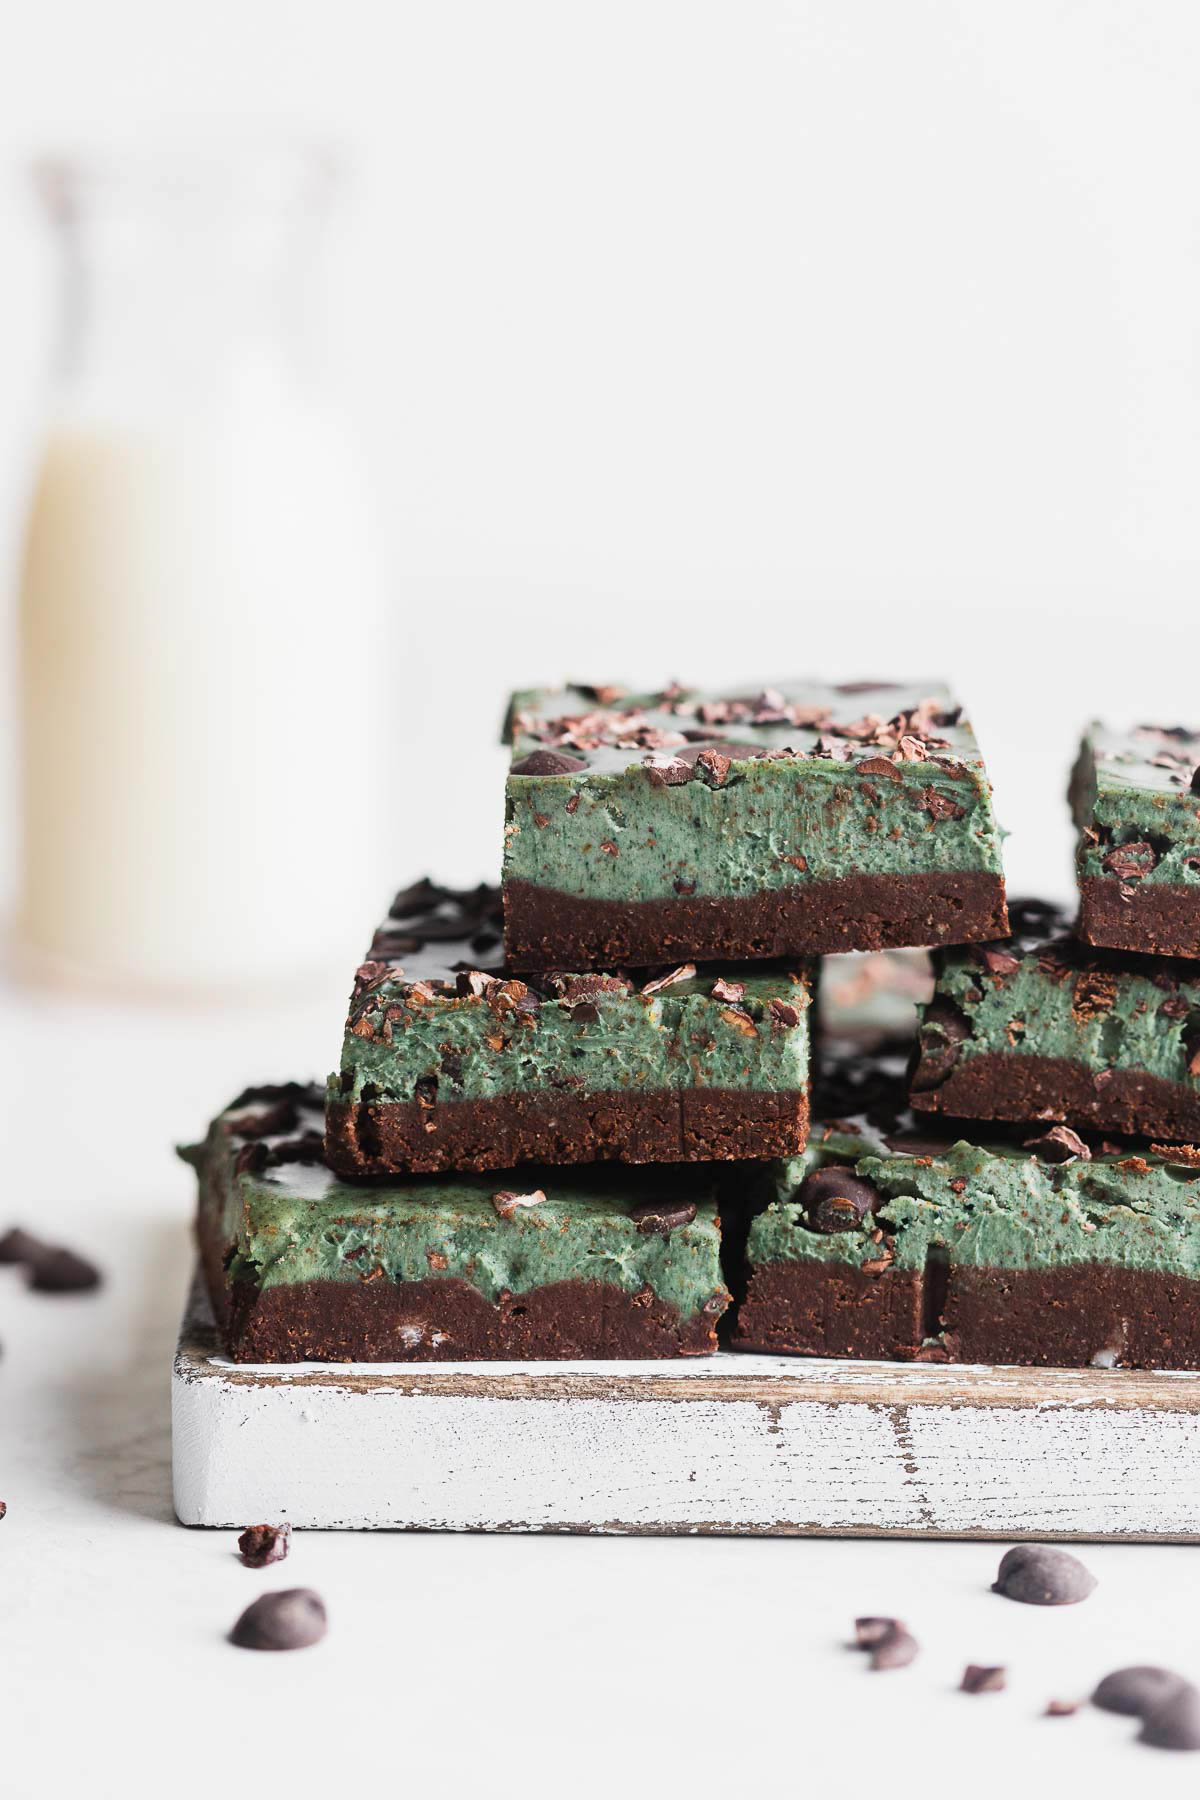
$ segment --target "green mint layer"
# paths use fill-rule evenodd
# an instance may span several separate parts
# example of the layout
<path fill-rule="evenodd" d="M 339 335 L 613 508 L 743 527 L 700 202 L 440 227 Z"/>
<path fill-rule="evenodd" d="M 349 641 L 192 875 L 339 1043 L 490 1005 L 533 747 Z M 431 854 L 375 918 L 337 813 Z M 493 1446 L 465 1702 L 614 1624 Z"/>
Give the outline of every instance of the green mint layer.
<path fill-rule="evenodd" d="M 369 992 L 361 1011 L 352 1003 L 339 1072 L 330 1078 L 329 1099 L 353 1103 L 477 1100 L 553 1089 L 582 1093 L 625 1093 L 704 1088 L 759 1092 L 804 1091 L 808 1083 L 808 983 L 803 971 L 756 967 L 681 979 L 658 991 L 626 990 L 615 977 L 610 988 L 595 988 L 586 976 L 555 977 L 565 996 L 556 999 L 543 977 L 537 989 L 518 979 L 495 980 L 481 993 L 460 995 L 409 982 L 398 967 Z"/>
<path fill-rule="evenodd" d="M 1188 1071 L 1200 1037 L 1200 964 L 1169 958 L 1136 956 L 1092 949 L 1073 938 L 1066 915 L 1043 903 L 1010 901 L 1013 939 L 995 944 L 934 952 L 936 983 L 932 1004 L 922 1008 L 920 1086 L 928 1070 L 930 1086 L 939 1068 L 959 1067 L 980 1054 L 1063 1058 L 1100 1074 L 1112 1068 L 1135 1068 L 1194 1089 L 1200 1079 Z"/>
<path fill-rule="evenodd" d="M 514 694 L 508 714 L 514 761 L 507 781 L 504 877 L 591 899 L 644 900 L 685 896 L 738 897 L 852 875 L 952 871 L 1001 872 L 1000 834 L 993 815 L 990 788 L 974 735 L 946 690 L 935 683 L 844 691 L 820 684 L 795 684 L 746 699 L 687 690 L 595 700 L 593 689 L 530 690 Z M 562 773 L 521 772 L 538 751 L 551 751 L 575 766 Z"/>
<path fill-rule="evenodd" d="M 951 1266 L 1038 1270 L 1093 1263 L 1200 1278 L 1200 1168 L 1147 1153 L 1098 1154 L 1055 1164 L 1015 1144 L 977 1145 L 967 1141 L 892 1150 L 873 1133 L 818 1129 L 803 1155 L 771 1166 L 768 1204 L 751 1222 L 746 1253 L 750 1266 L 789 1260 L 813 1260 L 907 1270 L 921 1270 L 932 1252 Z M 830 1162 L 848 1165 L 879 1189 L 882 1204 L 855 1229 L 826 1234 L 810 1230 L 797 1192 L 809 1171 Z"/>
<path fill-rule="evenodd" d="M 229 1278 L 267 1288 L 313 1281 L 399 1283 L 443 1278 L 464 1280 L 492 1304 L 506 1291 L 516 1294 L 566 1280 L 599 1281 L 633 1295 L 647 1288 L 685 1319 L 704 1311 L 720 1313 L 728 1299 L 719 1268 L 720 1234 L 712 1183 L 702 1172 L 523 1169 L 507 1175 L 417 1178 L 362 1185 L 342 1183 L 318 1156 L 323 1117 L 319 1093 L 309 1089 L 298 1102 L 285 1134 L 252 1135 L 265 1106 L 251 1095 L 215 1120 L 203 1145 L 187 1153 L 199 1171 L 201 1204 L 231 1250 Z M 640 1230 L 630 1208 L 644 1202 L 695 1204 L 695 1218 L 666 1230 Z M 513 1206 L 506 1218 L 492 1196 L 544 1192 L 539 1203 Z"/>
<path fill-rule="evenodd" d="M 1191 791 L 1192 776 L 1200 763 L 1200 733 L 1148 725 L 1123 733 L 1095 722 L 1086 733 L 1071 779 L 1071 807 L 1080 835 L 1077 861 L 1079 878 L 1108 878 L 1133 884 L 1200 886 L 1200 796 Z"/>

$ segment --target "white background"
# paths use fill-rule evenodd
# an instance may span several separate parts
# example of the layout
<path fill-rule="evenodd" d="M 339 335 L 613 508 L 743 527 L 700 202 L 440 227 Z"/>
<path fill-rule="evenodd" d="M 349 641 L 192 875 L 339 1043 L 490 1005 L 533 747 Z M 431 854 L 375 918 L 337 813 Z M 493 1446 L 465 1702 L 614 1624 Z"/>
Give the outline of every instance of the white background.
<path fill-rule="evenodd" d="M 0 227 L 0 492 L 16 505 L 48 333 L 53 264 L 21 185 L 19 158 L 33 148 L 202 120 L 324 128 L 348 148 L 359 177 L 337 244 L 334 314 L 338 381 L 370 456 L 406 654 L 386 677 L 415 766 L 439 755 L 436 797 L 410 792 L 394 823 L 397 871 L 431 860 L 468 877 L 494 868 L 499 846 L 497 724 L 504 687 L 535 676 L 633 680 L 948 672 L 961 686 L 990 757 L 1015 888 L 1069 889 L 1069 839 L 1061 793 L 1076 732 L 1087 716 L 1195 718 L 1192 616 L 1200 566 L 1196 319 L 1200 316 L 1200 12 L 1186 0 L 854 0 L 400 3 L 216 0 L 191 8 L 148 0 L 42 0 L 13 11 L 0 64 L 0 157 L 8 175 Z"/>
<path fill-rule="evenodd" d="M 429 790 L 393 787 L 396 872 L 488 873 L 499 851 L 500 695 L 514 680 L 948 673 L 963 689 L 991 761 L 1014 887 L 1069 891 L 1065 771 L 1082 720 L 1197 717 L 1194 603 L 1200 566 L 1196 320 L 1200 315 L 1200 8 L 1081 0 L 732 3 L 365 4 L 44 0 L 7 11 L 0 62 L 0 478 L 10 542 L 35 431 L 55 273 L 19 176 L 30 149 L 196 116 L 238 125 L 269 119 L 330 131 L 353 152 L 359 181 L 336 243 L 334 372 L 369 455 L 407 650 L 378 680 Z M 167 1149 L 274 1055 L 319 1074 L 335 1057 L 339 995 L 294 1018 L 119 1017 L 86 1005 L 12 1000 L 5 1023 L 6 1208 L 91 1245 L 113 1275 L 105 1297 L 50 1306 L 4 1280 L 1 1597 L 6 1671 L 5 1781 L 13 1794 L 359 1791 L 585 1793 L 983 1791 L 991 1776 L 1036 1794 L 1079 1780 L 1093 1793 L 1194 1783 L 1193 1767 L 1129 1746 L 1129 1726 L 1095 1716 L 1043 1723 L 1040 1705 L 1128 1659 L 1168 1660 L 1198 1676 L 1192 1550 L 1089 1552 L 1103 1586 L 1085 1608 L 1048 1616 L 992 1600 L 990 1547 L 307 1538 L 285 1573 L 324 1591 L 335 1625 L 323 1649 L 276 1662 L 237 1655 L 221 1634 L 260 1579 L 238 1568 L 227 1543 L 170 1526 L 164 1424 L 166 1365 L 186 1264 L 187 1181 Z M 837 1644 L 859 1610 L 903 1612 L 929 1647 L 923 1664 L 875 1682 Z M 970 1701 L 949 1692 L 965 1660 L 1011 1662 L 1011 1694 Z"/>

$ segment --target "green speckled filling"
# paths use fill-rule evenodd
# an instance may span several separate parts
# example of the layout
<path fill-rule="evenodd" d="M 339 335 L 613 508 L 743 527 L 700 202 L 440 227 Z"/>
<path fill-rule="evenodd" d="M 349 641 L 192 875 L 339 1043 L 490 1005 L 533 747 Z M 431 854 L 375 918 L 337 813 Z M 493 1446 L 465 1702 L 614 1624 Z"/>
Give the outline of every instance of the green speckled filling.
<path fill-rule="evenodd" d="M 803 979 L 780 971 L 758 973 L 733 971 L 746 988 L 738 1012 L 710 995 L 713 976 L 676 983 L 655 994 L 601 993 L 590 1010 L 547 998 L 535 1011 L 496 1013 L 483 997 L 444 998 L 422 1004 L 402 981 L 385 982 L 373 1004 L 372 1017 L 394 1016 L 372 1039 L 346 1031 L 340 1073 L 330 1078 L 330 1099 L 352 1102 L 412 1102 L 418 1081 L 436 1078 L 438 1103 L 535 1092 L 564 1084 L 588 1094 L 704 1088 L 761 1092 L 804 1091 L 808 1084 L 808 991 Z M 768 1011 L 773 997 L 796 1007 L 798 1023 L 784 1027 Z"/>
<path fill-rule="evenodd" d="M 1200 983 L 1181 981 L 1166 992 L 1143 964 L 1122 969 L 1115 964 L 1101 1010 L 1086 1005 L 1087 970 L 1058 979 L 1040 969 L 1036 955 L 1025 956 L 1017 970 L 997 982 L 981 976 L 979 961 L 963 950 L 941 952 L 936 994 L 951 1001 L 970 1023 L 970 1033 L 957 1048 L 958 1067 L 980 1054 L 1031 1055 L 1068 1059 L 1098 1072 L 1114 1067 L 1133 1068 L 1195 1088 L 1200 1082 L 1188 1073 L 1191 1008 L 1200 1016 Z M 1079 982 L 1085 991 L 1080 1002 Z"/>
<path fill-rule="evenodd" d="M 1151 843 L 1156 853 L 1156 862 L 1137 876 L 1138 884 L 1200 887 L 1200 797 L 1171 780 L 1172 771 L 1151 762 L 1156 746 L 1138 732 L 1120 733 L 1095 724 L 1085 737 L 1072 779 L 1071 794 L 1073 816 L 1082 833 L 1077 858 L 1079 878 L 1117 879 L 1103 863 L 1114 847 L 1135 843 Z M 1099 842 L 1089 841 L 1088 830 L 1099 835 Z M 1196 757 L 1200 762 L 1200 737 L 1195 741 Z"/>
<path fill-rule="evenodd" d="M 897 766 L 898 779 L 855 774 L 852 765 L 803 759 L 777 762 L 735 761 L 725 786 L 711 789 L 698 779 L 676 787 L 654 786 L 640 765 L 607 774 L 508 777 L 503 876 L 589 899 L 642 900 L 678 897 L 677 880 L 698 897 L 738 897 L 857 874 L 962 871 L 1002 872 L 999 840 L 983 770 L 962 763 L 955 774 L 929 763 Z M 962 817 L 932 817 L 921 806 L 930 788 L 962 809 Z"/>
<path fill-rule="evenodd" d="M 493 1305 L 505 1291 L 517 1295 L 558 1281 L 601 1281 L 632 1295 L 647 1288 L 684 1318 L 721 1311 L 727 1300 L 719 1263 L 720 1234 L 711 1182 L 699 1173 L 640 1172 L 626 1181 L 610 1172 L 523 1169 L 513 1174 L 416 1179 L 365 1186 L 342 1183 L 321 1164 L 287 1162 L 257 1173 L 233 1171 L 238 1145 L 218 1119 L 199 1154 L 202 1208 L 219 1222 L 220 1240 L 232 1247 L 229 1277 L 265 1289 L 312 1281 L 400 1283 L 442 1278 L 466 1281 Z M 665 1234 L 639 1230 L 629 1211 L 634 1201 L 685 1198 L 696 1203 L 696 1219 Z M 546 1201 L 500 1217 L 491 1196 L 507 1188 L 545 1191 Z"/>
<path fill-rule="evenodd" d="M 820 1260 L 857 1266 L 877 1260 L 881 1250 L 872 1233 L 881 1227 L 892 1241 L 893 1269 L 922 1269 L 932 1248 L 944 1253 L 950 1266 L 1036 1270 L 1091 1263 L 1200 1278 L 1200 1170 L 1156 1157 L 1105 1156 L 1053 1165 L 1017 1148 L 981 1148 L 961 1141 L 934 1157 L 863 1150 L 851 1137 L 838 1136 L 774 1166 L 770 1178 L 773 1199 L 751 1224 L 746 1255 L 751 1266 L 790 1260 Z M 884 1194 L 884 1205 L 858 1229 L 829 1235 L 810 1231 L 795 1195 L 807 1171 L 828 1161 L 849 1163 Z"/>

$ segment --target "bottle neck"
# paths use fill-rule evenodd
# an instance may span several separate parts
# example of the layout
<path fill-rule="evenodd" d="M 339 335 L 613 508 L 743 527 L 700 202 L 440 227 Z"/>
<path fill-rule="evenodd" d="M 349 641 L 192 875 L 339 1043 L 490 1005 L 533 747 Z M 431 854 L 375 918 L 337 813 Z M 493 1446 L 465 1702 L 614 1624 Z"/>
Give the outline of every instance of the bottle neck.
<path fill-rule="evenodd" d="M 220 407 L 249 384 L 302 388 L 317 378 L 323 209 L 299 204 L 297 195 L 264 194 L 250 181 L 243 190 L 223 168 L 221 181 L 125 179 L 86 183 L 76 170 L 73 184 L 55 190 L 51 206 L 61 249 L 61 305 L 54 371 L 56 412 L 94 421 L 164 422 Z"/>

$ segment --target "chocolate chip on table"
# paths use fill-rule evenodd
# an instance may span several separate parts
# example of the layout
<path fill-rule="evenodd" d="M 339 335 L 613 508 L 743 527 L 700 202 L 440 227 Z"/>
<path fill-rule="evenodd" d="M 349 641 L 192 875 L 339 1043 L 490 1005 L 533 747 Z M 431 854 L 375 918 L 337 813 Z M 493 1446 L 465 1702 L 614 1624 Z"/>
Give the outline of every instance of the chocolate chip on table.
<path fill-rule="evenodd" d="M 290 1546 L 291 1526 L 286 1522 L 277 1526 L 261 1524 L 251 1526 L 241 1533 L 238 1540 L 238 1547 L 242 1562 L 248 1567 L 257 1569 L 284 1560 L 288 1554 Z"/>
<path fill-rule="evenodd" d="M 101 1276 L 95 1265 L 70 1250 L 49 1244 L 20 1228 L 13 1228 L 0 1237 L 0 1263 L 24 1266 L 27 1284 L 36 1291 L 51 1293 L 81 1292 L 93 1289 L 100 1284 Z"/>
<path fill-rule="evenodd" d="M 26 1278 L 28 1286 L 35 1291 L 50 1293 L 68 1293 L 89 1291 L 99 1286 L 101 1281 L 99 1270 L 88 1260 L 65 1248 L 47 1246 L 26 1264 Z"/>
<path fill-rule="evenodd" d="M 960 1690 L 970 1694 L 976 1694 L 1000 1691 L 1007 1687 L 1007 1670 L 1002 1666 L 969 1665 L 965 1668 L 960 1684 Z"/>
<path fill-rule="evenodd" d="M 1142 1717 L 1183 1684 L 1183 1678 L 1165 1669 L 1151 1665 L 1136 1665 L 1117 1670 L 1104 1677 L 1090 1696 L 1093 1705 L 1103 1710 L 1126 1716 Z"/>
<path fill-rule="evenodd" d="M 230 1634 L 230 1641 L 239 1647 L 257 1650 L 284 1651 L 307 1647 L 319 1641 L 327 1631 L 327 1616 L 323 1602 L 310 1588 L 297 1588 L 264 1594 L 248 1606 L 235 1623 Z"/>
<path fill-rule="evenodd" d="M 856 1175 L 846 1167 L 830 1164 L 812 1171 L 801 1184 L 797 1197 L 805 1212 L 810 1229 L 826 1234 L 855 1229 L 880 1204 L 881 1195 L 872 1183 Z"/>
<path fill-rule="evenodd" d="M 546 749 L 537 749 L 511 765 L 510 773 L 522 776 L 548 776 L 578 773 L 587 767 L 586 761 L 561 751 Z"/>
<path fill-rule="evenodd" d="M 3 1520 L 7 1514 L 7 1503 L 0 1501 L 0 1520 Z"/>
<path fill-rule="evenodd" d="M 14 1227 L 0 1235 L 0 1264 L 20 1264 L 30 1262 L 34 1256 L 44 1251 L 47 1247 L 42 1241 L 20 1227 Z"/>
<path fill-rule="evenodd" d="M 1096 1587 L 1096 1579 L 1079 1560 L 1067 1552 L 1045 1545 L 1030 1544 L 1017 1546 L 1007 1551 L 1001 1560 L 992 1591 L 1020 1602 L 1038 1605 L 1062 1605 L 1078 1603 L 1088 1597 Z"/>
<path fill-rule="evenodd" d="M 1200 1691 L 1190 1683 L 1180 1682 L 1171 1692 L 1143 1714 L 1141 1730 L 1138 1735 L 1138 1741 L 1160 1748 L 1187 1751 L 1200 1750 Z"/>
<path fill-rule="evenodd" d="M 1051 1699 L 1046 1705 L 1044 1717 L 1064 1717 L 1073 1715 L 1080 1710 L 1080 1701 L 1066 1701 L 1058 1699 Z"/>
<path fill-rule="evenodd" d="M 646 1201 L 635 1204 L 631 1209 L 629 1216 L 635 1222 L 638 1232 L 643 1234 L 658 1233 L 665 1236 L 673 1229 L 691 1224 L 696 1217 L 696 1206 L 693 1202 Z"/>

